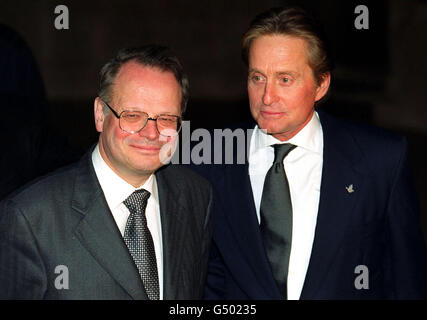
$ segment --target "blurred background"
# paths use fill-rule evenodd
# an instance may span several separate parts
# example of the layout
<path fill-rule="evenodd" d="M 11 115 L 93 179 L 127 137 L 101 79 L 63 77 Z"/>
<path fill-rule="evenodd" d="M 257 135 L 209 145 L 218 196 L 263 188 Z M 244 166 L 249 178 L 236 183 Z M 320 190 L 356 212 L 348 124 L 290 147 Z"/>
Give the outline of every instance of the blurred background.
<path fill-rule="evenodd" d="M 297 4 L 313 12 L 324 25 L 332 44 L 335 66 L 330 98 L 322 107 L 336 116 L 387 128 L 406 136 L 409 142 L 411 162 L 421 207 L 421 222 L 427 242 L 427 110 L 426 106 L 427 46 L 427 0 L 353 1 L 326 0 L 320 1 L 229 0 L 195 1 L 93 0 L 89 1 L 19 0 L 2 0 L 0 4 L 0 37 L 0 49 L 7 52 L 0 57 L 0 87 L 2 115 L 12 115 L 14 120 L 1 124 L 2 157 L 1 187 L 3 196 L 32 178 L 75 160 L 97 140 L 97 134 L 93 121 L 93 101 L 97 94 L 99 69 L 121 48 L 149 43 L 170 45 L 180 58 L 190 79 L 191 96 L 185 118 L 191 120 L 191 128 L 219 128 L 229 123 L 250 119 L 246 89 L 246 70 L 240 58 L 240 38 L 255 15 L 269 8 L 286 4 Z M 362 3 L 369 8 L 369 30 L 357 30 L 353 24 L 356 18 L 355 7 Z M 69 11 L 69 30 L 56 30 L 54 23 L 57 16 L 54 12 L 57 5 L 66 5 Z M 21 137 L 29 140 L 24 151 L 17 149 Z M 16 180 L 12 166 L 21 176 Z M 12 77 L 17 84 L 10 87 Z"/>

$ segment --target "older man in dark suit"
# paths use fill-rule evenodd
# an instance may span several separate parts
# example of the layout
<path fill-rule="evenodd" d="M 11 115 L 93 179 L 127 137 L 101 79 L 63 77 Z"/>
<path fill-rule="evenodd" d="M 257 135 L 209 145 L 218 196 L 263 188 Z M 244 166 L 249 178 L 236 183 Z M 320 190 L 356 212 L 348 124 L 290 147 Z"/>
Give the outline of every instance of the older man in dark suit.
<path fill-rule="evenodd" d="M 123 50 L 101 70 L 100 92 L 94 103 L 95 126 L 100 133 L 98 144 L 78 163 L 42 178 L 1 203 L 0 232 L 0 299 L 197 299 L 202 297 L 210 238 L 211 187 L 207 181 L 185 168 L 165 164 L 172 153 L 171 148 L 181 127 L 181 115 L 184 110 L 188 96 L 188 81 L 177 58 L 166 48 L 157 46 L 147 46 L 139 48 Z"/>
<path fill-rule="evenodd" d="M 417 201 L 411 180 L 405 139 L 384 130 L 349 123 L 315 110 L 315 104 L 324 97 L 329 88 L 331 65 L 327 48 L 316 22 L 303 10 L 293 7 L 269 10 L 255 18 L 243 38 L 242 54 L 248 67 L 248 91 L 251 113 L 256 123 L 248 124 L 247 128 L 255 129 L 251 135 L 246 163 L 205 166 L 193 166 L 210 179 L 214 187 L 213 240 L 205 298 L 212 299 L 425 299 L 427 286 L 426 274 L 427 270 L 425 245 L 420 231 Z"/>

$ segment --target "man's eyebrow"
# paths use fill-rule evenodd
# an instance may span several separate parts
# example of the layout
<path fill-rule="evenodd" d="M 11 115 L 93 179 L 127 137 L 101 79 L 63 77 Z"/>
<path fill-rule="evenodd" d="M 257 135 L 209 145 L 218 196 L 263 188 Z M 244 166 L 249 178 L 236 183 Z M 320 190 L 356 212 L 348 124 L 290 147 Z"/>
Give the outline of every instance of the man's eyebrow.
<path fill-rule="evenodd" d="M 294 71 L 282 70 L 284 71 L 279 71 L 275 72 L 275 75 L 278 76 L 289 75 L 293 77 L 298 77 L 299 75 L 299 73 Z M 264 73 L 255 68 L 250 68 L 248 72 L 249 74 L 252 73 L 259 73 L 264 75 Z"/>
<path fill-rule="evenodd" d="M 255 68 L 250 68 L 248 72 L 249 73 L 253 73 L 254 72 L 264 74 L 262 72 Z"/>
<path fill-rule="evenodd" d="M 275 73 L 278 76 L 289 75 L 293 77 L 298 77 L 299 75 L 299 73 L 294 71 L 279 71 Z"/>

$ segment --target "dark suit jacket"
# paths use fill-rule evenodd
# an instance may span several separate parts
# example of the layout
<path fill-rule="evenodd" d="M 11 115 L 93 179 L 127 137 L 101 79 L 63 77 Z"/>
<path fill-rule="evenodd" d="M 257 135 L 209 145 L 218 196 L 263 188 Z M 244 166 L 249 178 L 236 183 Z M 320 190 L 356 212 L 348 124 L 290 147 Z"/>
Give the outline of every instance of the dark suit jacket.
<path fill-rule="evenodd" d="M 91 162 L 91 151 L 79 163 L 47 176 L 2 202 L 0 215 L 0 299 L 148 299 L 140 277 L 106 202 Z M 210 215 L 212 204 L 212 191 L 209 182 L 186 168 L 169 165 L 156 171 L 162 225 L 164 272 L 164 299 L 200 299 L 203 293 L 210 240 Z M 65 274 L 55 268 L 60 265 L 67 266 L 69 274 L 69 289 L 57 290 L 54 281 Z"/>
<path fill-rule="evenodd" d="M 320 199 L 314 242 L 308 269 L 300 299 L 409 299 L 426 297 L 427 279 L 426 249 L 419 226 L 418 203 L 411 181 L 407 155 L 407 147 L 405 139 L 382 130 L 350 124 L 319 112 L 324 136 L 323 166 Z M 194 166 L 194 169 L 206 176 L 214 185 L 213 240 L 205 296 L 209 299 L 280 299 L 279 291 L 274 281 L 264 249 L 254 204 L 248 171 L 247 161 L 244 165 L 226 165 Z M 358 265 L 365 265 L 369 272 L 369 289 L 356 289 L 355 281 L 359 274 L 354 271 Z M 345 186 L 354 185 L 354 193 L 348 193 Z"/>

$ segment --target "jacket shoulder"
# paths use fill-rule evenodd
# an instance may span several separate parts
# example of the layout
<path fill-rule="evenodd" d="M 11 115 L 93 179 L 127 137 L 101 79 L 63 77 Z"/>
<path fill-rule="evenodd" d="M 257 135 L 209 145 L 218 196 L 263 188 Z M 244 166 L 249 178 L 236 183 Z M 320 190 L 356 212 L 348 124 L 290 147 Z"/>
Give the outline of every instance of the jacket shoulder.
<path fill-rule="evenodd" d="M 319 115 L 323 130 L 328 132 L 328 136 L 335 136 L 338 140 L 341 136 L 350 135 L 352 140 L 360 149 L 368 151 L 370 153 L 381 153 L 394 151 L 393 152 L 405 150 L 407 146 L 407 142 L 405 137 L 387 129 L 368 124 L 355 122 L 348 120 L 337 118 L 319 110 Z"/>
<path fill-rule="evenodd" d="M 3 206 L 13 204 L 13 205 L 23 209 L 27 212 L 31 212 L 31 209 L 40 208 L 49 204 L 49 200 L 55 198 L 57 201 L 62 202 L 71 197 L 73 193 L 74 181 L 78 168 L 77 164 L 73 164 L 66 167 L 61 168 L 53 172 L 38 178 L 28 183 L 11 194 L 2 201 Z"/>
<path fill-rule="evenodd" d="M 174 164 L 170 164 L 162 168 L 158 172 L 158 174 L 163 177 L 166 177 L 182 187 L 186 187 L 199 188 L 202 190 L 208 190 L 212 187 L 209 181 L 199 174 L 188 168 L 187 166 L 183 165 Z"/>

